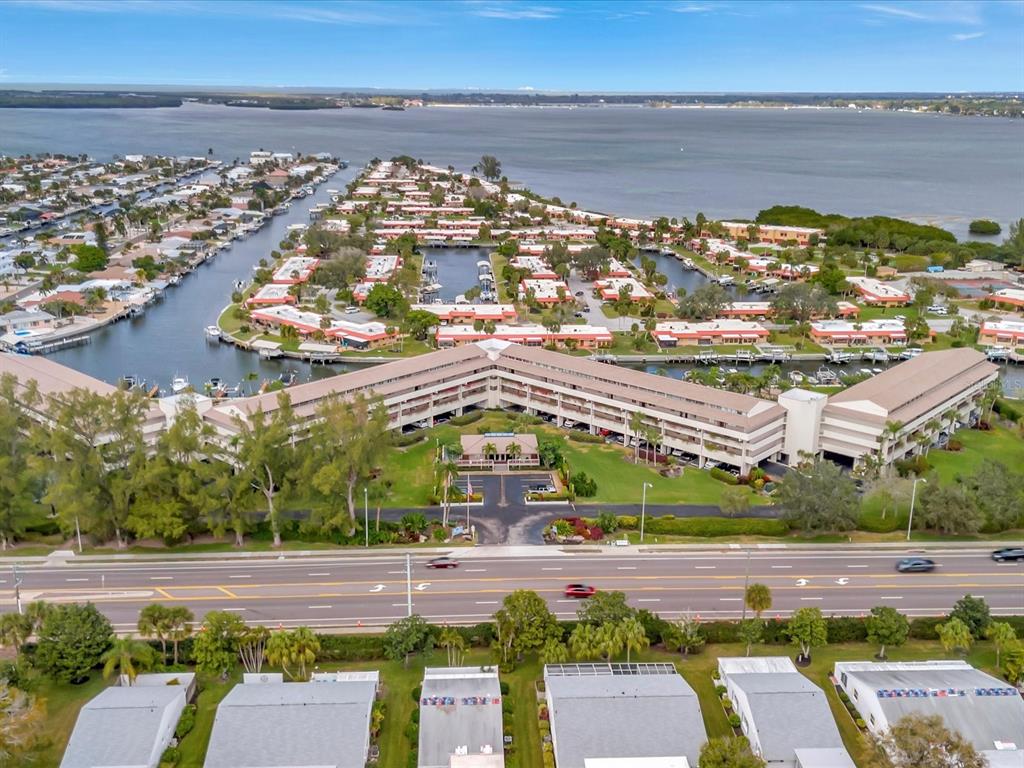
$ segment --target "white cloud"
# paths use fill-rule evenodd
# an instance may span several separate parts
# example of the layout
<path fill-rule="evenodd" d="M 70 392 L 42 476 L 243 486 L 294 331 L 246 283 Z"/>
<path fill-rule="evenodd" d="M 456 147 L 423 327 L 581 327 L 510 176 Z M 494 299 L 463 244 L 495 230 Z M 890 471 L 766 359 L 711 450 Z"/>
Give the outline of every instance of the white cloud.
<path fill-rule="evenodd" d="M 536 88 L 532 86 L 521 86 L 517 89 L 518 91 L 527 92 L 532 92 L 536 90 Z"/>
<path fill-rule="evenodd" d="M 975 32 L 971 33 L 958 33 L 951 35 L 951 39 L 955 41 L 964 41 L 976 39 L 983 37 L 985 33 L 983 32 Z"/>
<path fill-rule="evenodd" d="M 711 5 L 698 3 L 684 3 L 678 5 L 672 6 L 671 10 L 677 13 L 704 13 L 709 12 L 713 9 Z"/>
<path fill-rule="evenodd" d="M 983 23 L 982 14 L 982 4 L 974 0 L 919 0 L 913 3 L 863 3 L 858 7 L 880 17 L 937 23 L 945 23 L 977 26 Z"/>
<path fill-rule="evenodd" d="M 488 5 L 472 11 L 472 15 L 488 18 L 511 20 L 540 20 L 553 19 L 559 17 L 559 9 L 547 6 L 501 5 Z"/>

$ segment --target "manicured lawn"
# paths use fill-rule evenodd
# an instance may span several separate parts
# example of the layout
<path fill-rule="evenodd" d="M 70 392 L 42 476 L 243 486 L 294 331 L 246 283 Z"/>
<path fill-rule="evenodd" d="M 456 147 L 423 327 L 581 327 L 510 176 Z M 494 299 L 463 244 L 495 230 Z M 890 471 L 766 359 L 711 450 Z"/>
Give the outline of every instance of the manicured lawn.
<path fill-rule="evenodd" d="M 644 481 L 653 485 L 647 491 L 647 502 L 651 504 L 717 504 L 726 485 L 712 478 L 709 472 L 687 467 L 679 478 L 664 478 L 652 465 L 632 464 L 632 457 L 625 449 L 603 444 L 582 444 L 566 440 L 563 449 L 572 473 L 583 471 L 596 480 L 598 488 L 597 496 L 590 499 L 577 499 L 578 503 L 639 504 Z M 751 494 L 751 504 L 765 504 L 768 499 Z"/>
<path fill-rule="evenodd" d="M 928 455 L 929 462 L 944 482 L 952 482 L 958 474 L 965 475 L 972 473 L 986 459 L 998 460 L 1009 467 L 1024 467 L 1024 439 L 1018 434 L 1003 428 L 995 428 L 989 431 L 973 430 L 959 430 L 953 438 L 962 442 L 963 448 L 960 452 L 932 450 Z"/>
<path fill-rule="evenodd" d="M 201 676 L 198 682 L 199 692 L 194 703 L 197 707 L 195 724 L 191 732 L 184 737 L 179 746 L 181 754 L 179 768 L 202 768 L 210 738 L 217 707 L 233 686 L 241 681 L 241 673 L 237 671 L 227 682 L 222 682 L 216 677 Z"/>
<path fill-rule="evenodd" d="M 87 682 L 81 685 L 60 684 L 45 678 L 41 679 L 38 689 L 35 693 L 46 701 L 46 733 L 50 744 L 40 755 L 36 764 L 42 766 L 55 766 L 59 765 L 81 707 L 102 690 L 109 683 L 97 672 L 93 672 Z"/>

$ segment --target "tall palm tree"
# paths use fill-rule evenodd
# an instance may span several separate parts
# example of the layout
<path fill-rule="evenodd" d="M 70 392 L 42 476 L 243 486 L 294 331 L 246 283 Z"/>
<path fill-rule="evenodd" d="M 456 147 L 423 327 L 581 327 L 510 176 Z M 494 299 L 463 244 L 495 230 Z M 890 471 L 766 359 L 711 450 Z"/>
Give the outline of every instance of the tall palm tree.
<path fill-rule="evenodd" d="M 522 450 L 521 446 L 517 443 L 511 443 L 506 450 L 510 459 L 518 458 L 521 454 Z"/>
<path fill-rule="evenodd" d="M 155 638 L 160 642 L 162 657 L 166 663 L 168 634 L 170 630 L 168 619 L 168 614 L 171 609 L 159 603 L 154 603 L 146 606 L 140 611 L 137 628 L 141 636 L 148 638 Z"/>
<path fill-rule="evenodd" d="M 177 665 L 179 661 L 179 643 L 191 635 L 194 616 L 191 610 L 183 606 L 176 606 L 168 609 L 167 621 L 168 631 L 168 639 L 172 642 L 173 650 L 173 664 Z"/>
<path fill-rule="evenodd" d="M 292 652 L 293 661 L 299 664 L 301 679 L 307 680 L 307 666 L 314 663 L 321 646 L 319 640 L 312 630 L 307 627 L 299 627 L 291 632 Z"/>
<path fill-rule="evenodd" d="M 0 647 L 13 647 L 17 658 L 20 654 L 21 648 L 34 631 L 34 624 L 31 618 L 26 615 L 14 613 L 8 613 L 0 616 Z"/>
<path fill-rule="evenodd" d="M 465 640 L 461 634 L 454 628 L 445 625 L 442 629 L 439 640 L 439 645 L 447 650 L 448 666 L 458 666 L 461 664 L 463 652 L 465 647 Z"/>
<path fill-rule="evenodd" d="M 581 623 L 574 628 L 569 638 L 569 646 L 575 659 L 580 660 L 594 659 L 601 655 L 595 625 Z"/>
<path fill-rule="evenodd" d="M 634 450 L 634 464 L 638 463 L 639 451 L 640 433 L 644 426 L 643 415 L 638 411 L 632 413 L 630 417 L 629 428 L 635 441 Z"/>
<path fill-rule="evenodd" d="M 631 662 L 631 652 L 635 650 L 639 652 L 649 647 L 650 643 L 643 626 L 634 615 L 622 621 L 617 628 L 619 632 L 627 654 L 627 663 Z"/>
<path fill-rule="evenodd" d="M 483 450 L 484 457 L 489 458 L 494 456 L 497 454 L 497 450 L 496 445 L 492 442 L 488 442 L 484 444 L 482 451 Z"/>
<path fill-rule="evenodd" d="M 103 678 L 108 678 L 116 671 L 122 676 L 127 678 L 129 687 L 133 684 L 139 672 L 151 669 L 156 661 L 156 652 L 149 644 L 129 636 L 122 638 L 114 638 L 110 648 L 99 658 L 103 663 Z"/>
<path fill-rule="evenodd" d="M 744 597 L 745 603 L 747 607 L 754 611 L 756 617 L 760 619 L 764 611 L 772 609 L 772 597 L 770 588 L 767 585 L 759 583 L 752 583 L 747 586 Z"/>
<path fill-rule="evenodd" d="M 610 662 L 612 658 L 621 652 L 625 645 L 623 636 L 618 626 L 610 622 L 606 622 L 597 627 L 595 635 L 598 650 L 604 656 L 606 661 Z"/>

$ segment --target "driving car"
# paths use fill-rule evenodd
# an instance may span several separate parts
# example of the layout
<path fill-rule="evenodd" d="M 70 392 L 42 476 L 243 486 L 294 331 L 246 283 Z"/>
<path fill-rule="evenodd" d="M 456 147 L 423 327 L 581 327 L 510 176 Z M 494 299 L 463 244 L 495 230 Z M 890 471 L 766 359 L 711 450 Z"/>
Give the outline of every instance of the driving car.
<path fill-rule="evenodd" d="M 935 562 L 931 559 L 918 557 L 906 558 L 899 561 L 896 566 L 897 571 L 902 573 L 909 572 L 928 572 L 933 570 L 936 566 Z"/>
<path fill-rule="evenodd" d="M 570 584 L 565 587 L 564 593 L 566 597 L 577 598 L 587 598 L 592 596 L 596 593 L 596 589 L 592 586 L 581 584 Z"/>
<path fill-rule="evenodd" d="M 439 569 L 456 568 L 459 566 L 459 562 L 454 558 L 446 556 L 441 556 L 428 561 L 426 565 L 428 568 Z"/>
<path fill-rule="evenodd" d="M 1024 547 L 1007 547 L 992 552 L 992 559 L 997 562 L 1018 561 L 1024 560 Z"/>

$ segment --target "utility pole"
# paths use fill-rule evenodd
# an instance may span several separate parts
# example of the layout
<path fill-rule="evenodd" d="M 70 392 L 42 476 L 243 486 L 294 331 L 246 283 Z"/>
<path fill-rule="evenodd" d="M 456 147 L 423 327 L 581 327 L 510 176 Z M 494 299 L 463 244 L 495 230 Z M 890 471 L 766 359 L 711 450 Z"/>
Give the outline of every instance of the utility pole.
<path fill-rule="evenodd" d="M 646 496 L 646 490 L 650 487 L 654 487 L 649 483 L 644 481 L 642 489 L 641 521 L 640 526 L 640 542 L 643 543 L 644 539 L 645 516 Z"/>
<path fill-rule="evenodd" d="M 911 541 L 911 534 L 914 509 L 916 497 L 916 489 L 918 482 L 923 482 L 927 484 L 927 479 L 919 477 L 914 480 L 912 487 L 912 495 L 911 499 L 908 523 L 906 540 Z"/>
<path fill-rule="evenodd" d="M 364 524 L 365 546 L 367 548 L 369 547 L 368 520 L 368 486 L 364 486 Z"/>
<path fill-rule="evenodd" d="M 20 592 L 20 588 L 23 582 L 23 578 L 19 570 L 19 566 L 16 562 L 13 567 L 13 577 L 15 597 L 17 609 L 19 614 L 23 614 L 23 607 Z"/>
<path fill-rule="evenodd" d="M 407 593 L 407 616 L 411 616 L 413 612 L 411 577 L 411 554 L 407 553 L 406 556 Z"/>
<path fill-rule="evenodd" d="M 82 542 L 78 516 L 76 515 L 75 519 L 75 523 L 78 553 L 82 555 Z"/>

